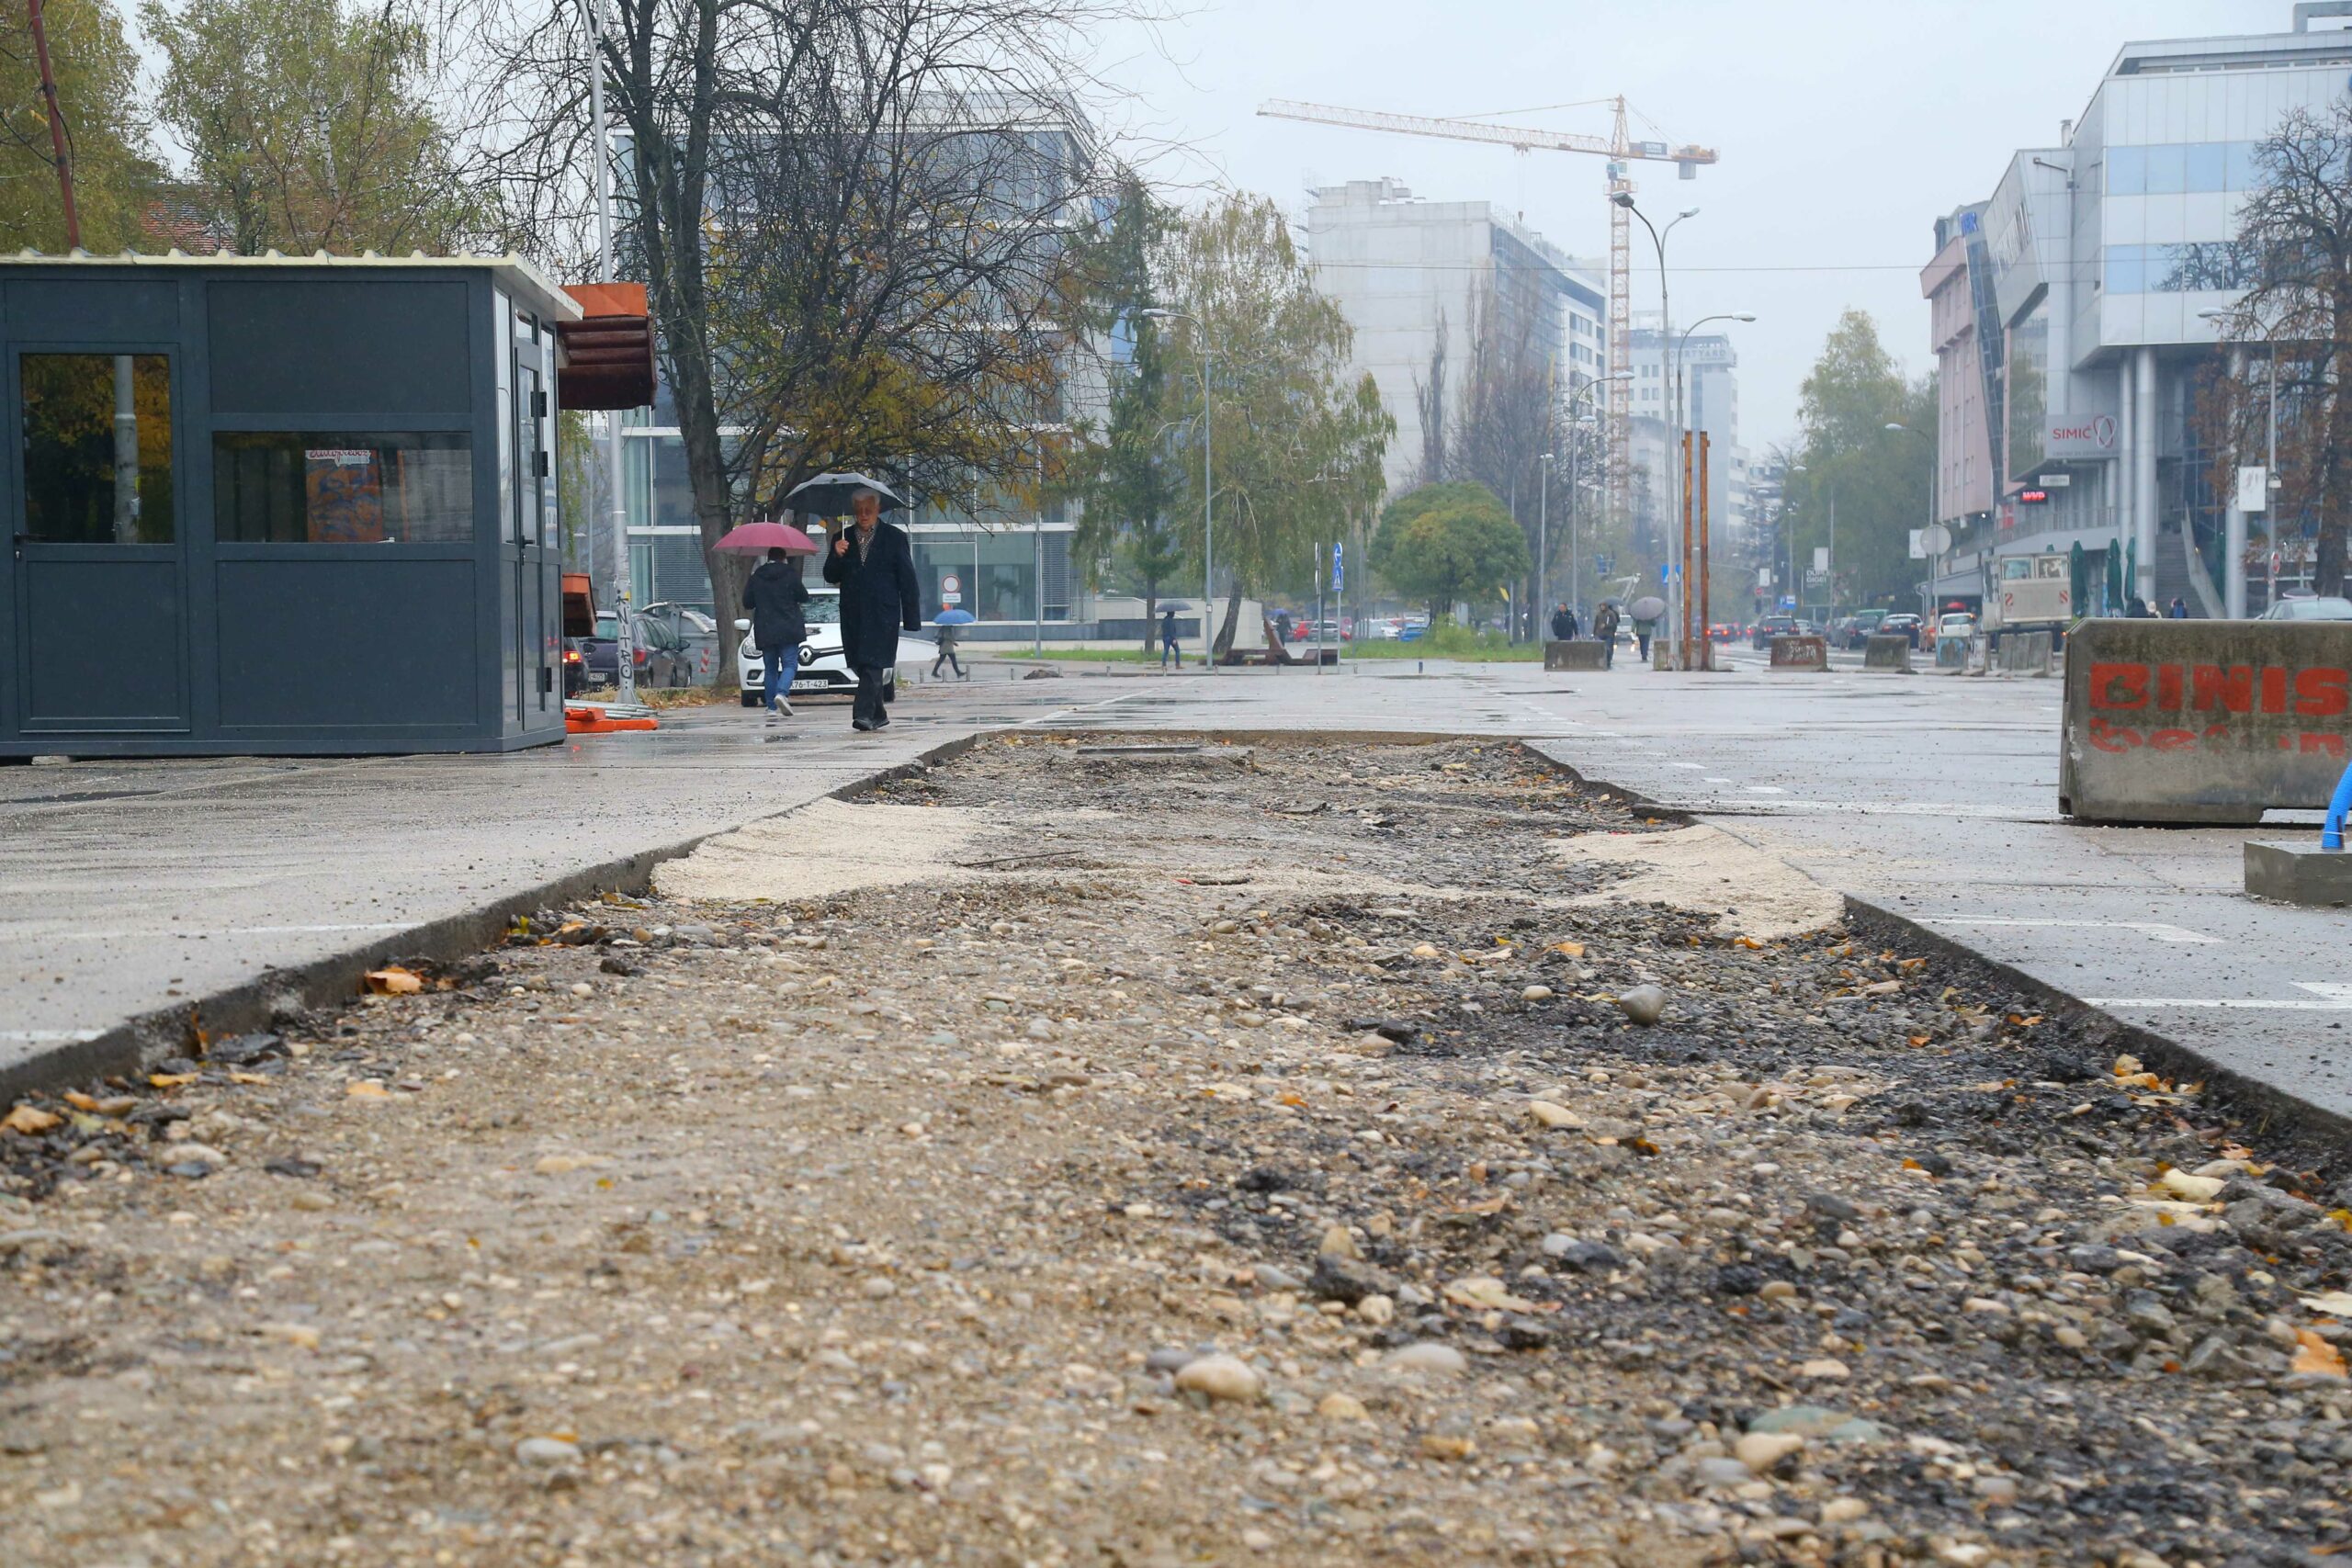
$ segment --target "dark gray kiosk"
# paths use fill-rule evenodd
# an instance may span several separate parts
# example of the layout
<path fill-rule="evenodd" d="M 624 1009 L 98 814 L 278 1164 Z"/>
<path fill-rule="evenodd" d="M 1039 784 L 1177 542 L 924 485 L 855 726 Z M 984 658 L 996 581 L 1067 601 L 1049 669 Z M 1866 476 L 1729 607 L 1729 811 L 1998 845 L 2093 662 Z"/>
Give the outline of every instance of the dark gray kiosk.
<path fill-rule="evenodd" d="M 0 511 L 13 539 L 0 564 L 0 760 L 39 755 L 332 754 L 513 750 L 562 737 L 560 535 L 554 466 L 558 323 L 579 320 L 579 306 L 530 264 L 513 257 L 194 257 L 0 256 Z"/>

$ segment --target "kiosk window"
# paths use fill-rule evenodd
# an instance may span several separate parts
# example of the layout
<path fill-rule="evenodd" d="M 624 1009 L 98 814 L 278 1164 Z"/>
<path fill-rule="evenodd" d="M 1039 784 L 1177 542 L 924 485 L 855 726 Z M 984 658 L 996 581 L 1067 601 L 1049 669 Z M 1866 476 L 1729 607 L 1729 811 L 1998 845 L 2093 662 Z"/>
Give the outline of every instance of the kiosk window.
<path fill-rule="evenodd" d="M 171 394 L 168 358 L 163 355 L 27 354 L 19 360 L 25 468 L 25 535 L 35 541 L 80 544 L 170 544 L 174 538 Z"/>
<path fill-rule="evenodd" d="M 474 537 L 470 441 L 465 433 L 285 433 L 220 432 L 213 438 L 216 536 L 223 541 L 301 544 L 470 543 Z"/>

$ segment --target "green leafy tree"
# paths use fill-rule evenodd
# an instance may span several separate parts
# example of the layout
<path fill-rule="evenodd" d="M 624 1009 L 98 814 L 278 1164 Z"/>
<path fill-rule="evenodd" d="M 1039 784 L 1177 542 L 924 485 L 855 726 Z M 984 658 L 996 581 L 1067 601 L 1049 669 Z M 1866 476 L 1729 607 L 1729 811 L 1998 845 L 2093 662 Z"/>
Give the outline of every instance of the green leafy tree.
<path fill-rule="evenodd" d="M 1397 592 L 1426 603 L 1433 626 L 1448 620 L 1455 604 L 1493 599 L 1529 568 L 1529 555 L 1522 534 L 1504 503 L 1481 483 L 1461 482 L 1427 486 L 1400 496 L 1385 509 L 1371 545 L 1371 565 Z"/>
<path fill-rule="evenodd" d="M 1172 446 L 1167 358 L 1161 333 L 1144 313 L 1159 303 L 1152 273 L 1156 255 L 1175 218 L 1131 172 L 1121 182 L 1113 218 L 1080 259 L 1080 323 L 1095 342 L 1126 342 L 1133 351 L 1125 362 L 1104 367 L 1111 388 L 1107 417 L 1099 427 L 1081 422 L 1069 459 L 1069 490 L 1080 502 L 1072 547 L 1092 583 L 1119 576 L 1140 584 L 1145 604 L 1145 649 L 1156 643 L 1159 592 L 1187 562 L 1189 551 L 1174 513 L 1182 453 Z"/>
<path fill-rule="evenodd" d="M 68 130 L 82 244 L 97 254 L 143 247 L 143 219 L 162 175 L 150 152 L 135 51 L 125 37 L 121 18 L 106 0 L 46 0 L 43 16 L 61 114 Z M 22 3 L 0 6 L 0 248 L 62 253 L 67 248 L 63 208 L 27 8 Z"/>
<path fill-rule="evenodd" d="M 1924 566 L 1908 558 L 1909 531 L 1925 525 L 1933 474 L 1936 403 L 1933 379 L 1907 380 L 1881 340 L 1875 321 L 1863 310 L 1844 311 L 1801 388 L 1799 456 L 1787 479 L 1783 514 L 1803 603 L 1839 607 L 1907 604 Z M 1837 590 L 1803 588 L 1803 574 L 1819 547 L 1830 547 Z"/>
<path fill-rule="evenodd" d="M 1368 376 L 1353 381 L 1345 373 L 1352 333 L 1336 303 L 1315 291 L 1280 208 L 1263 197 L 1234 193 L 1188 220 L 1174 237 L 1167 266 L 1169 291 L 1181 308 L 1205 326 L 1214 433 L 1215 560 L 1231 573 L 1231 591 L 1214 644 L 1219 657 L 1232 648 L 1241 599 L 1254 588 L 1298 582 L 1313 569 L 1317 544 L 1343 537 L 1353 507 L 1362 505 L 1395 427 Z M 1170 370 L 1175 387 L 1199 386 L 1201 330 L 1190 328 L 1171 337 Z M 1184 465 L 1180 517 L 1201 515 L 1201 462 Z"/>
<path fill-rule="evenodd" d="M 444 252 L 495 237 L 494 208 L 481 186 L 458 177 L 449 132 L 430 104 L 432 64 L 428 29 L 390 3 L 379 10 L 345 12 L 336 0 L 191 0 L 175 10 L 148 0 L 141 17 L 164 59 L 158 105 L 163 121 L 188 151 L 194 184 L 185 196 L 198 216 L 240 252 Z"/>

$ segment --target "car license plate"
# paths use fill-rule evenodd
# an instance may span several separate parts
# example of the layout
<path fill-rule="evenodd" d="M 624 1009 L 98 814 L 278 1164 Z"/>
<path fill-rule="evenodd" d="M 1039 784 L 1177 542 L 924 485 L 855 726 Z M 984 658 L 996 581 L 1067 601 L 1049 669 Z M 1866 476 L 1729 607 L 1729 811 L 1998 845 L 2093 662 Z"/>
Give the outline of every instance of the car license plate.
<path fill-rule="evenodd" d="M 828 689 L 832 682 L 820 678 L 816 679 L 797 679 L 791 684 L 790 689 L 795 691 Z"/>

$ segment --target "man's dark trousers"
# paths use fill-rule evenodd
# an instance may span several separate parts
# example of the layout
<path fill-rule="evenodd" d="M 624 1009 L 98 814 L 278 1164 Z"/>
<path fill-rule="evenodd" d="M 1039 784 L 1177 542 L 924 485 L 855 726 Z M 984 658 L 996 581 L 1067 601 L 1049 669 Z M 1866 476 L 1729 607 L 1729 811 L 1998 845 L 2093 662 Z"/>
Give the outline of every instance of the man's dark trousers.
<path fill-rule="evenodd" d="M 888 716 L 882 694 L 890 671 L 877 667 L 859 667 L 855 671 L 858 682 L 853 707 L 853 723 L 873 728 L 888 723 Z"/>

